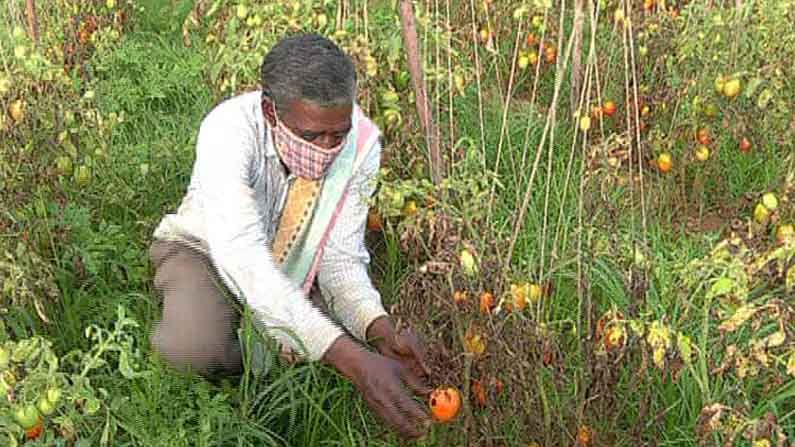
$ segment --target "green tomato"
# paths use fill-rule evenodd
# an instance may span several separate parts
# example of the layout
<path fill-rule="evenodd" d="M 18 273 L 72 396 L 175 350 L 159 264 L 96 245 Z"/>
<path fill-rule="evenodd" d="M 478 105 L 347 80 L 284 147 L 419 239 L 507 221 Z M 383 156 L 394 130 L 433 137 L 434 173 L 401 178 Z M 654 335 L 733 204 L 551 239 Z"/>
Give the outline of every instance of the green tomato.
<path fill-rule="evenodd" d="M 38 411 L 45 416 L 51 415 L 55 410 L 55 404 L 47 399 L 47 397 L 43 396 L 38 400 L 37 407 Z"/>
<path fill-rule="evenodd" d="M 14 413 L 14 417 L 16 421 L 22 428 L 26 430 L 31 428 L 36 425 L 39 419 L 39 413 L 35 405 L 31 404 L 26 405 L 26 406 L 18 408 Z"/>
<path fill-rule="evenodd" d="M 79 186 L 87 186 L 91 179 L 91 172 L 89 167 L 84 165 L 80 165 L 75 170 L 75 180 Z"/>
<path fill-rule="evenodd" d="M 0 347 L 0 370 L 4 370 L 9 364 L 10 360 L 10 354 L 8 350 L 1 346 Z"/>
<path fill-rule="evenodd" d="M 59 388 L 53 387 L 49 389 L 48 388 L 46 397 L 49 402 L 54 405 L 55 404 L 59 401 L 62 394 L 61 390 Z"/>
<path fill-rule="evenodd" d="M 56 161 L 57 168 L 57 172 L 61 175 L 66 175 L 72 171 L 73 167 L 71 158 L 68 156 L 59 156 Z"/>

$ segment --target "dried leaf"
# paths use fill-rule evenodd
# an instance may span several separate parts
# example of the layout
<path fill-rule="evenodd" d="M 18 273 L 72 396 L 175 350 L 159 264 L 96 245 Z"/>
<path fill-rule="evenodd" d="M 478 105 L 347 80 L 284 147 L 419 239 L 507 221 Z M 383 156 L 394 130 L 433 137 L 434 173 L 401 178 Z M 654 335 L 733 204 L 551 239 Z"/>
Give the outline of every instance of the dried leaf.
<path fill-rule="evenodd" d="M 736 310 L 730 319 L 724 322 L 719 326 L 719 330 L 725 332 L 732 332 L 736 330 L 755 314 L 758 309 L 752 305 L 745 305 Z"/>
<path fill-rule="evenodd" d="M 765 343 L 766 347 L 769 348 L 781 346 L 784 342 L 786 338 L 785 332 L 781 331 L 777 331 L 766 338 Z"/>

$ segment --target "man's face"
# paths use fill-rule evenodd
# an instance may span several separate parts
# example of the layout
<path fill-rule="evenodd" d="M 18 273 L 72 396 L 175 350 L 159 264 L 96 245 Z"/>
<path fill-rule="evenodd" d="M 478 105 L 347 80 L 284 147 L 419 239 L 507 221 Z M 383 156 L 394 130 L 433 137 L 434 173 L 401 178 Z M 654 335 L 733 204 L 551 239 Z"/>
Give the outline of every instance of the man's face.
<path fill-rule="evenodd" d="M 332 148 L 340 143 L 351 129 L 352 106 L 321 107 L 311 102 L 300 100 L 293 100 L 279 114 L 280 119 L 294 134 L 303 139 L 326 149 Z M 275 126 L 275 117 L 270 107 L 264 107 L 266 118 L 271 124 Z"/>

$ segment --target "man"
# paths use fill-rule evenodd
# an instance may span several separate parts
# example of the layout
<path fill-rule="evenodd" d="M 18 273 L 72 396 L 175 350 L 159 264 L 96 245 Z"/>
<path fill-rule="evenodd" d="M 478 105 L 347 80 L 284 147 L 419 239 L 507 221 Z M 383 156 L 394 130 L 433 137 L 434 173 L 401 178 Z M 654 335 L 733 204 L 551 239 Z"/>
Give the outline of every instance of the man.
<path fill-rule="evenodd" d="M 251 310 L 259 329 L 280 344 L 283 349 L 309 361 L 321 361 L 335 368 L 355 385 L 371 409 L 404 437 L 421 437 L 428 417 L 406 389 L 422 397 L 431 391 L 423 382 L 428 373 L 421 343 L 410 331 L 397 331 L 368 275 L 369 256 L 364 245 L 368 198 L 372 195 L 381 152 L 378 130 L 356 105 L 356 74 L 352 60 L 328 39 L 317 35 L 302 35 L 283 39 L 265 56 L 261 69 L 262 90 L 242 94 L 220 103 L 202 120 L 190 184 L 177 213 L 166 215 L 155 231 L 150 256 L 155 267 L 155 287 L 163 296 L 163 315 L 150 338 L 155 350 L 176 369 L 196 371 L 206 376 L 241 374 L 242 366 L 238 332 L 239 316 L 233 301 L 245 303 Z M 364 348 L 360 341 L 372 343 L 376 352 Z M 316 281 L 321 293 L 309 293 Z M 329 318 L 331 312 L 348 333 Z"/>

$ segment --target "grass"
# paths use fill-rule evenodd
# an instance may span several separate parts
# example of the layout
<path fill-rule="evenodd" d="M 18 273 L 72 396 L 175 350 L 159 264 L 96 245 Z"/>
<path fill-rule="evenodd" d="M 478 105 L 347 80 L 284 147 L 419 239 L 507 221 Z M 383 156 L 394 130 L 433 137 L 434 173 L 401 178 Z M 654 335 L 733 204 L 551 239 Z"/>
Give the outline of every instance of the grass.
<path fill-rule="evenodd" d="M 91 347 L 83 333 L 87 324 L 112 322 L 121 303 L 141 325 L 132 335 L 137 346 L 147 352 L 139 366 L 149 375 L 127 381 L 106 370 L 92 379 L 93 387 L 105 390 L 108 415 L 104 424 L 87 425 L 81 436 L 94 441 L 111 432 L 110 445 L 135 446 L 327 445 L 331 446 L 398 445 L 396 438 L 377 423 L 351 385 L 327 367 L 312 365 L 275 369 L 266 377 L 245 376 L 239 383 L 213 382 L 172 372 L 148 351 L 148 334 L 159 315 L 147 253 L 151 235 L 163 214 L 176 208 L 190 178 L 196 132 L 203 116 L 220 100 L 208 84 L 208 49 L 199 38 L 185 48 L 179 26 L 190 10 L 191 1 L 174 2 L 172 6 L 150 0 L 134 18 L 134 31 L 123 36 L 118 47 L 91 60 L 94 76 L 82 89 L 95 92 L 93 106 L 105 116 L 113 113 L 126 115 L 107 138 L 109 156 L 94 173 L 91 185 L 80 189 L 67 183 L 34 186 L 35 197 L 8 211 L 17 228 L 33 228 L 50 255 L 60 297 L 45 308 L 53 323 L 43 325 L 30 306 L 4 306 L 4 324 L 15 339 L 39 333 L 52 340 L 58 353 Z M 757 418 L 772 408 L 789 434 L 795 430 L 792 381 L 771 392 L 762 389 L 763 380 L 742 382 L 709 375 L 697 364 L 674 382 L 650 373 L 637 380 L 649 360 L 633 354 L 620 368 L 597 369 L 582 346 L 596 320 L 584 314 L 576 289 L 577 266 L 571 261 L 578 238 L 577 189 L 581 169 L 578 158 L 567 176 L 573 132 L 566 121 L 558 123 L 551 160 L 542 156 L 525 222 L 514 252 L 514 275 L 533 278 L 543 265 L 559 290 L 555 302 L 544 305 L 546 323 L 563 327 L 567 321 L 591 321 L 558 339 L 566 358 L 561 360 L 562 376 L 542 367 L 527 388 L 543 406 L 529 424 L 519 417 L 493 422 L 487 413 L 477 412 L 476 419 L 490 428 L 491 445 L 523 445 L 534 438 L 548 446 L 573 436 L 571 422 L 586 423 L 603 435 L 603 445 L 634 445 L 639 439 L 664 445 L 696 445 L 693 425 L 705 405 L 741 395 L 754 404 L 748 411 Z M 717 232 L 694 232 L 672 225 L 682 211 L 695 218 L 702 211 L 697 204 L 670 209 L 669 204 L 682 198 L 676 181 L 649 177 L 651 204 L 647 238 L 641 237 L 637 213 L 619 206 L 630 198 L 627 188 L 613 188 L 608 205 L 618 204 L 618 217 L 595 205 L 587 229 L 609 248 L 584 252 L 596 318 L 611 308 L 627 309 L 635 299 L 628 290 L 626 271 L 633 260 L 627 242 L 644 242 L 646 256 L 654 260 L 646 302 L 637 310 L 646 321 L 665 319 L 691 331 L 705 347 L 716 341 L 713 327 L 705 333 L 700 327 L 705 305 L 692 291 L 682 290 L 680 272 L 687 261 L 705 256 L 719 239 Z M 516 167 L 528 121 L 531 125 L 528 156 L 532 161 L 544 124 L 527 102 L 515 100 L 508 118 L 506 142 L 501 157 L 493 219 L 481 234 L 471 236 L 482 244 L 510 229 L 529 180 L 529 170 Z M 719 141 L 715 166 L 735 166 L 724 176 L 714 167 L 692 173 L 714 179 L 699 199 L 707 210 L 778 185 L 786 169 L 775 146 L 763 146 L 752 159 L 739 154 L 728 137 Z M 485 91 L 485 139 L 481 142 L 477 100 L 471 87 L 468 95 L 455 102 L 457 135 L 471 138 L 475 152 L 486 147 L 484 158 L 489 169 L 496 163 L 502 113 L 500 91 Z M 375 248 L 374 273 L 387 306 L 398 301 L 412 265 L 403 259 L 396 234 L 387 234 Z M 452 445 L 461 441 L 459 427 L 437 426 L 421 446 Z M 590 414 L 578 414 L 587 386 L 599 375 L 609 376 Z M 469 175 L 478 174 L 479 154 L 464 168 Z M 552 77 L 547 74 L 541 95 L 548 95 Z M 41 157 L 49 163 L 55 155 L 46 149 Z M 481 202 L 464 204 L 463 209 L 484 207 Z M 709 393 L 699 387 L 698 377 L 710 387 Z M 532 432 L 527 427 L 540 427 L 548 432 Z M 551 259 L 552 248 L 558 248 L 558 259 Z M 58 202 L 65 195 L 66 207 Z"/>

